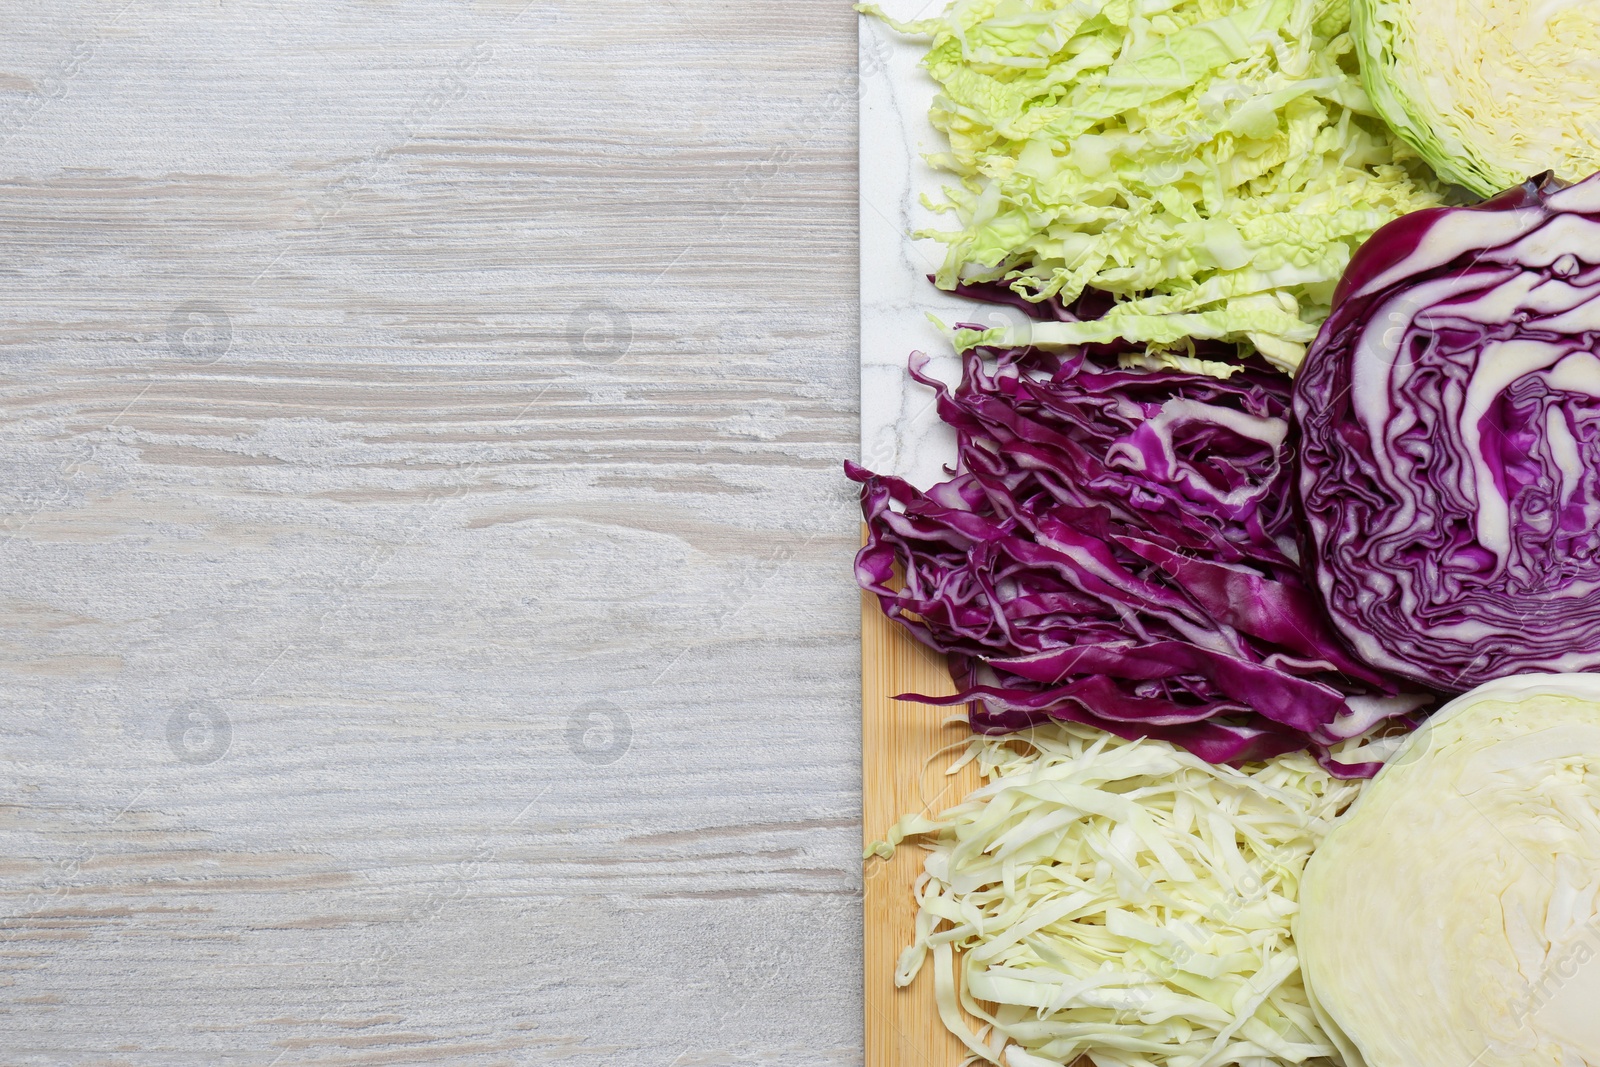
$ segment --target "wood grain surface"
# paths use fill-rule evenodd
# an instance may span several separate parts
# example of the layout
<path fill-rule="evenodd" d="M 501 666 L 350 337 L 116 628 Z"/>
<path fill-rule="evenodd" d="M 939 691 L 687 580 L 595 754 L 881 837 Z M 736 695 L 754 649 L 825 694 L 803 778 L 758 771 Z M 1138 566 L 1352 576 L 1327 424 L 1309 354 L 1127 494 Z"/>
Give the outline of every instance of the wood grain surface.
<path fill-rule="evenodd" d="M 849 568 L 860 518 L 839 463 L 857 453 L 856 18 L 847 4 L 509 0 L 13 0 L 0 15 L 0 782 L 0 1064 L 364 1064 L 849 1065 L 862 1061 L 858 620 Z"/>
<path fill-rule="evenodd" d="M 933 815 L 957 803 L 980 783 L 975 765 L 969 764 L 952 774 L 946 772 L 972 734 L 964 724 L 944 725 L 949 710 L 892 699 L 897 694 L 947 695 L 956 691 L 942 658 L 884 617 L 875 598 L 862 594 L 863 783 L 864 845 L 881 839 L 898 818 L 909 813 Z M 917 909 L 911 888 L 927 853 L 913 842 L 902 845 L 891 859 L 868 858 L 864 871 L 866 1067 L 959 1067 L 969 1051 L 941 1022 L 933 996 L 931 962 L 905 989 L 895 989 L 894 974 L 898 954 L 910 943 Z"/>

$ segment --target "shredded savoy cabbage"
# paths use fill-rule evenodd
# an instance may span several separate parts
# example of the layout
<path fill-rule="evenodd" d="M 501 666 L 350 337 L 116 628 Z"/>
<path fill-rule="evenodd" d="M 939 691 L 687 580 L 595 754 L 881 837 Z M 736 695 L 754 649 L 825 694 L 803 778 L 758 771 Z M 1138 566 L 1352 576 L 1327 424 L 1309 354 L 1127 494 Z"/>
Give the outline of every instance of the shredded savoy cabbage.
<path fill-rule="evenodd" d="M 920 834 L 927 860 L 914 888 L 919 906 L 913 943 L 900 957 L 895 983 L 907 986 L 931 955 L 940 1019 L 979 1058 L 1008 1067 L 1055 1067 L 1086 1053 L 1097 1067 L 1265 1067 L 1342 1062 L 1308 1002 L 1290 932 L 1302 871 L 1312 851 L 1365 783 L 1335 779 L 1302 752 L 1235 769 L 1208 763 L 1164 741 L 1123 741 L 1090 727 L 1062 722 L 1007 736 L 974 737 L 957 767 L 975 759 L 987 783 L 939 817 L 906 816 L 867 855 L 888 856 L 906 838 Z M 960 1011 L 984 1023 L 975 1033 Z"/>
<path fill-rule="evenodd" d="M 1402 214 L 1441 203 L 1443 188 L 1376 116 L 1359 80 L 1347 0 L 956 0 L 938 17 L 891 26 L 932 40 L 923 65 L 939 86 L 930 117 L 950 145 L 930 162 L 960 178 L 931 209 L 954 214 L 957 228 L 923 233 L 949 246 L 935 280 L 943 288 L 997 280 L 1030 299 L 1072 303 L 1088 289 L 1111 294 L 1118 302 L 1101 317 L 963 334 L 957 343 L 1056 346 L 1121 340 L 1145 344 L 1151 354 L 1184 350 L 1195 338 L 1237 343 L 1292 373 L 1329 309 L 1334 288 L 1353 251 L 1379 227 Z"/>

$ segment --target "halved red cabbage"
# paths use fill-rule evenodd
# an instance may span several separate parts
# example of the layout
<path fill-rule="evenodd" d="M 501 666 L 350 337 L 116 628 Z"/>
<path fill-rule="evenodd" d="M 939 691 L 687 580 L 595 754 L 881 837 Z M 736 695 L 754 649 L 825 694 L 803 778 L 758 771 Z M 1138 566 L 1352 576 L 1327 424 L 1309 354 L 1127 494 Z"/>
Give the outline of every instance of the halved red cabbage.
<path fill-rule="evenodd" d="M 1064 359 L 1027 349 L 967 353 L 963 380 L 953 392 L 923 372 L 927 360 L 914 355 L 910 373 L 938 393 L 938 414 L 958 432 L 959 459 L 953 477 L 924 493 L 903 481 L 847 464 L 848 476 L 860 482 L 870 538 L 857 559 L 857 578 L 916 638 L 947 655 L 961 694 L 929 703 L 973 703 L 971 725 L 982 733 L 1008 732 L 1053 718 L 1093 724 L 1123 737 L 1152 736 L 1170 740 L 1213 762 L 1230 762 L 1331 745 L 1426 702 L 1351 657 L 1328 627 L 1298 566 L 1287 451 L 1289 383 L 1281 374 L 1253 366 L 1226 380 L 1173 370 L 1101 369 L 1081 354 Z M 1349 776 L 1372 773 L 1376 764 L 1331 767 Z"/>
<path fill-rule="evenodd" d="M 1334 624 L 1366 663 L 1438 690 L 1458 692 L 1510 673 L 1600 671 L 1600 193 L 1600 176 L 1566 188 L 1545 176 L 1479 206 L 1418 212 L 1379 230 L 1354 258 L 1335 297 L 1335 307 L 1301 369 L 1293 397 L 1299 430 L 1299 488 L 1312 544 L 1315 578 Z"/>

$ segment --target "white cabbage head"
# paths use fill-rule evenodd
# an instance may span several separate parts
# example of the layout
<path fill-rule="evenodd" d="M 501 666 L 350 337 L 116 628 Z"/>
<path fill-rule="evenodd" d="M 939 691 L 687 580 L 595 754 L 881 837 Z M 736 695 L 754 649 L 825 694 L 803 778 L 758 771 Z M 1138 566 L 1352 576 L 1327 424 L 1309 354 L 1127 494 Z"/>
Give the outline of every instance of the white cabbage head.
<path fill-rule="evenodd" d="M 1600 676 L 1589 674 L 1522 675 L 1487 684 L 1451 702 L 1405 744 L 1323 842 L 1306 867 L 1294 929 L 1308 991 L 1330 1038 L 1340 1045 L 1349 1067 L 1433 1067 L 1596 1067 L 1600 1060 Z"/>
<path fill-rule="evenodd" d="M 1600 168 L 1600 3 L 1584 0 L 1352 0 L 1352 24 L 1367 94 L 1386 122 L 1431 164 L 1439 176 L 1486 197 L 1550 169 L 1567 182 L 1577 182 Z"/>

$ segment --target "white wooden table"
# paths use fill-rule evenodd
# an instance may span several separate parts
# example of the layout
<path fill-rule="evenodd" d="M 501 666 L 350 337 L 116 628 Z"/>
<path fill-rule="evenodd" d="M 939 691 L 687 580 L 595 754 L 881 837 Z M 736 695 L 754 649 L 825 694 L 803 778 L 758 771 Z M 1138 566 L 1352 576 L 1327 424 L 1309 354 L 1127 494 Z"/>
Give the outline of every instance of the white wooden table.
<path fill-rule="evenodd" d="M 0 14 L 0 923 L 0 1064 L 850 1064 L 861 1060 L 857 598 L 848 571 L 859 519 L 839 462 L 857 451 L 855 16 L 845 4 L 684 0 L 11 0 Z"/>

